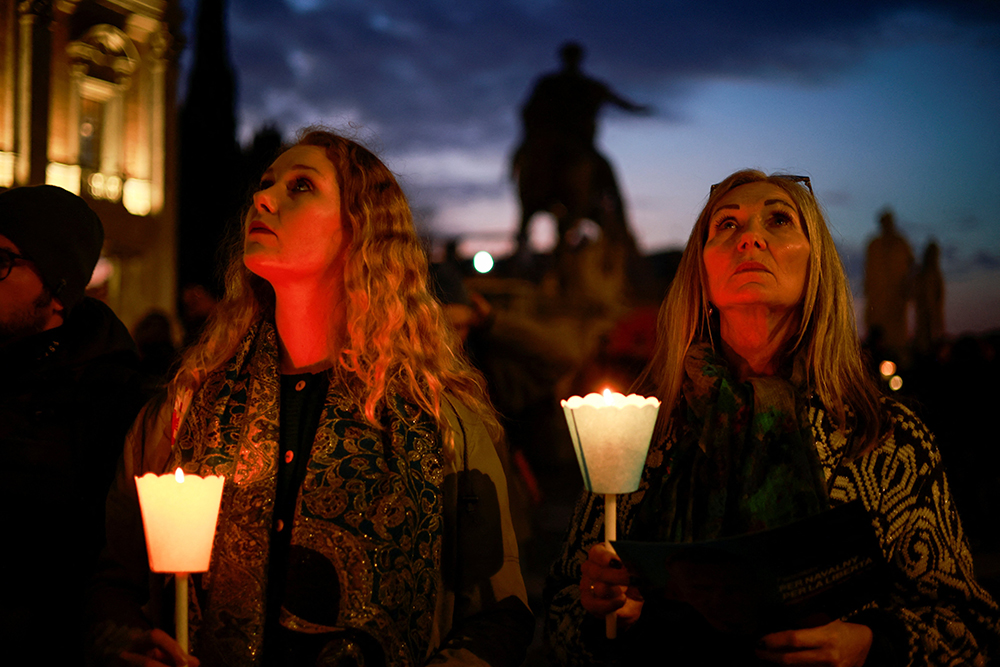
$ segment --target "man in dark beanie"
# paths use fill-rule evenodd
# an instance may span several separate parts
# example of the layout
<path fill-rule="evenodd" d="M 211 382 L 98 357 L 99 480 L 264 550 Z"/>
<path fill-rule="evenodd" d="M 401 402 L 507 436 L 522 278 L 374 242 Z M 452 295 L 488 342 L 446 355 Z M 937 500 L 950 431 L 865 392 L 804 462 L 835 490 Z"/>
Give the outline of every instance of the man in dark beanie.
<path fill-rule="evenodd" d="M 0 193 L 0 451 L 6 472 L 0 493 L 6 524 L 4 559 L 11 576 L 0 606 L 0 624 L 6 644 L 27 646 L 53 664 L 82 664 L 81 618 L 84 589 L 104 539 L 103 506 L 125 435 L 143 402 L 136 350 L 125 326 L 106 305 L 83 294 L 100 255 L 104 236 L 101 221 L 81 198 L 58 187 L 45 185 L 13 189 Z"/>

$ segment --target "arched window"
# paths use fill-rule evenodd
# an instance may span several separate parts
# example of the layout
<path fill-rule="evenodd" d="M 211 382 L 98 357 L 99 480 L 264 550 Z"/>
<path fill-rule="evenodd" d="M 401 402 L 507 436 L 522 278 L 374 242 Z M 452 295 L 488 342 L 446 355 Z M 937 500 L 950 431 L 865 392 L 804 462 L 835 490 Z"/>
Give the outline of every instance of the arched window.
<path fill-rule="evenodd" d="M 92 27 L 83 37 L 67 46 L 71 70 L 69 141 L 70 152 L 75 154 L 82 186 L 92 198 L 119 201 L 122 197 L 125 123 L 125 93 L 139 64 L 139 56 L 135 46 L 127 35 L 115 26 L 101 24 Z"/>

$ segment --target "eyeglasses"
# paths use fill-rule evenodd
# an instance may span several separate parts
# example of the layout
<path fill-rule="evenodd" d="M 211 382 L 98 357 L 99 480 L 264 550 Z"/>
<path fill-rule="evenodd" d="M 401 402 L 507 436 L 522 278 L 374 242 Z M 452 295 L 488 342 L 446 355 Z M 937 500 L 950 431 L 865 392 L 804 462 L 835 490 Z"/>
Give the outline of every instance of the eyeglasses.
<path fill-rule="evenodd" d="M 29 258 L 23 255 L 18 254 L 8 249 L 0 248 L 0 281 L 1 281 L 7 278 L 11 272 L 13 267 L 18 260 L 29 261 Z"/>
<path fill-rule="evenodd" d="M 810 177 L 797 175 L 774 174 L 770 178 L 776 178 L 802 184 L 807 187 L 811 195 L 815 196 L 811 184 Z M 710 197 L 715 194 L 716 189 L 723 183 L 716 183 L 711 186 L 710 191 Z"/>

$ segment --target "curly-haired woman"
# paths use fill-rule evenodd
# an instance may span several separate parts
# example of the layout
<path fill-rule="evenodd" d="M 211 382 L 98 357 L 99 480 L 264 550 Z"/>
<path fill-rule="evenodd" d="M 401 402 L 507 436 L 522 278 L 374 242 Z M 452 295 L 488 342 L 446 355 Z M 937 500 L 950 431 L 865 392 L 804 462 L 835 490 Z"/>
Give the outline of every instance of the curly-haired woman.
<path fill-rule="evenodd" d="M 249 208 L 227 274 L 227 292 L 198 343 L 187 351 L 165 397 L 137 422 L 109 497 L 107 557 L 95 585 L 92 606 L 97 652 L 141 664 L 150 658 L 169 664 L 200 660 L 202 665 L 286 665 L 311 664 L 419 665 L 425 663 L 520 664 L 533 630 L 508 511 L 505 481 L 495 444 L 502 435 L 479 376 L 454 350 L 459 349 L 426 285 L 427 266 L 404 194 L 384 163 L 356 142 L 316 129 L 307 131 L 266 169 Z M 193 474 L 222 474 L 226 479 L 210 570 L 193 581 L 191 657 L 183 654 L 162 625 L 161 582 L 147 573 L 133 475 L 178 468 Z"/>

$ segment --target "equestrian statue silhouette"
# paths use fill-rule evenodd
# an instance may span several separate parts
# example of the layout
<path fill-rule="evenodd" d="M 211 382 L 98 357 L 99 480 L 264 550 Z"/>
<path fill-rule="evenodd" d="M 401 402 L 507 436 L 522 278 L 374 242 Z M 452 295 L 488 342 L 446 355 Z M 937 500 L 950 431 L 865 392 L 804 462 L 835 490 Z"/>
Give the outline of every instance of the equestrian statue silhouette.
<path fill-rule="evenodd" d="M 583 219 L 590 219 L 600 227 L 608 245 L 635 249 L 617 182 L 611 164 L 594 146 L 598 113 L 604 104 L 610 103 L 631 112 L 649 113 L 648 107 L 630 102 L 616 94 L 606 85 L 583 74 L 580 67 L 584 52 L 580 44 L 569 42 L 558 50 L 564 68 L 539 79 L 522 110 L 523 138 L 511 161 L 511 174 L 517 185 L 521 208 L 521 217 L 517 237 L 517 256 L 526 257 L 529 227 L 533 216 L 541 211 L 551 213 L 557 222 L 558 239 L 554 254 L 558 259 L 567 249 L 569 235 Z"/>

